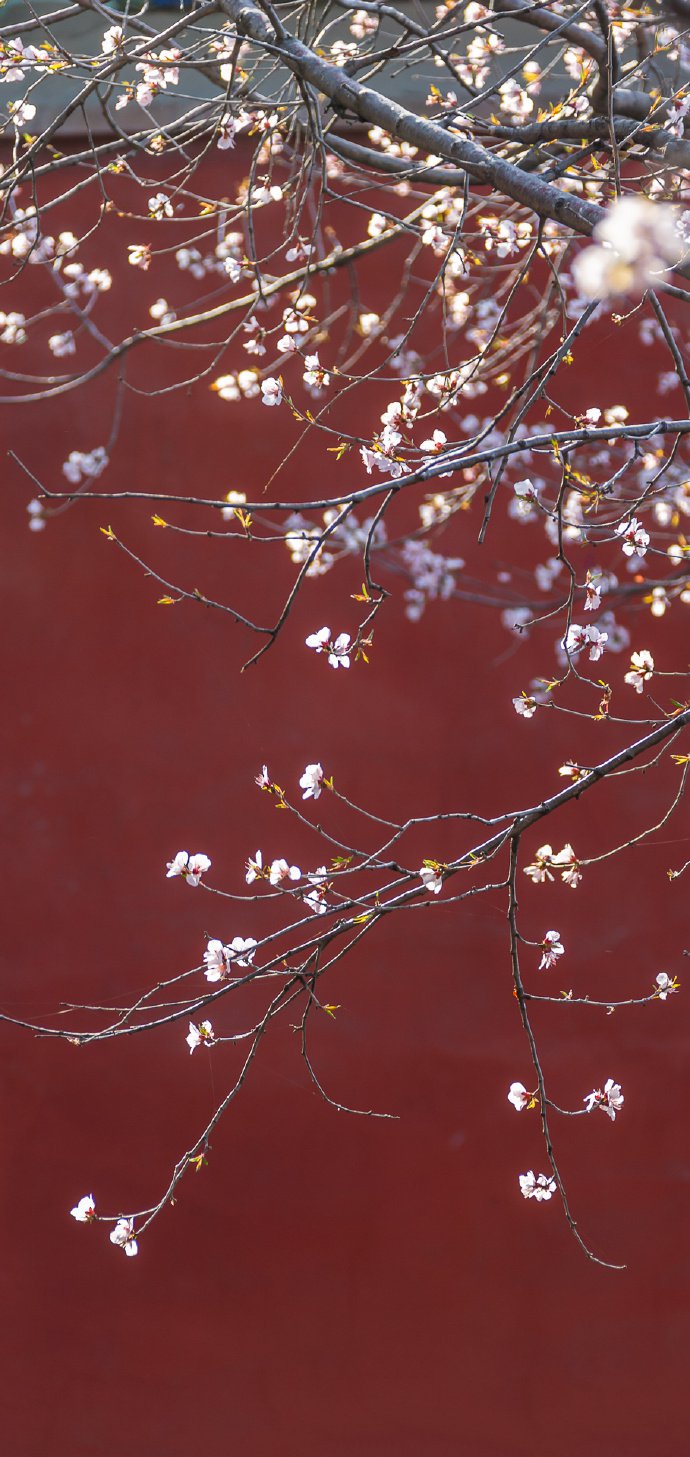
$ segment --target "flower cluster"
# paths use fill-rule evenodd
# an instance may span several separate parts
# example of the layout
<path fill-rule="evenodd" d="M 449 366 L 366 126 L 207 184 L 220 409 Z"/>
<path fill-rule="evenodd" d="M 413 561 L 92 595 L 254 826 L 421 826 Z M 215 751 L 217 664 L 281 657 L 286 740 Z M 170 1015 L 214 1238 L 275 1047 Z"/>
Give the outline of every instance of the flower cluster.
<path fill-rule="evenodd" d="M 560 873 L 562 881 L 572 888 L 576 888 L 582 877 L 580 864 L 571 845 L 567 843 L 560 852 L 554 853 L 551 845 L 547 844 L 537 850 L 534 861 L 524 868 L 524 873 L 528 875 L 535 884 L 554 880 L 554 872 Z"/>

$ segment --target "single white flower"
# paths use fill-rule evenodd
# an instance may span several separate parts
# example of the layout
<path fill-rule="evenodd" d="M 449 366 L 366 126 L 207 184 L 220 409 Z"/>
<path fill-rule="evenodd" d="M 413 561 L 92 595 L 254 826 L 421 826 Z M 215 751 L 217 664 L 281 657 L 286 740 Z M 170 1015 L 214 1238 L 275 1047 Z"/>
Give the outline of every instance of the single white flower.
<path fill-rule="evenodd" d="M 148 198 L 149 217 L 159 221 L 173 216 L 173 206 L 166 194 L 162 192 L 160 192 Z"/>
<path fill-rule="evenodd" d="M 668 996 L 678 991 L 678 984 L 675 977 L 671 978 L 666 972 L 660 972 L 655 979 L 657 989 L 656 994 L 659 1000 L 666 1000 Z"/>
<path fill-rule="evenodd" d="M 519 697 L 514 697 L 512 701 L 516 713 L 528 719 L 534 715 L 538 706 L 536 699 L 523 692 Z"/>
<path fill-rule="evenodd" d="M 303 800 L 313 797 L 315 800 L 319 797 L 322 791 L 322 785 L 324 777 L 324 772 L 320 763 L 313 763 L 307 765 L 299 781 L 300 788 L 304 791 L 302 796 Z"/>
<path fill-rule="evenodd" d="M 560 940 L 560 932 L 552 930 L 547 932 L 542 943 L 543 951 L 542 957 L 539 965 L 539 969 L 548 969 L 554 965 L 559 957 L 564 954 L 564 948 Z"/>
<path fill-rule="evenodd" d="M 434 862 L 422 866 L 419 870 L 418 873 L 423 883 L 424 889 L 433 894 L 439 894 L 443 885 L 443 878 L 441 866 Z"/>
<path fill-rule="evenodd" d="M 282 379 L 269 378 L 261 381 L 262 404 L 269 406 L 279 406 L 282 400 Z"/>
<path fill-rule="evenodd" d="M 276 886 L 282 883 L 283 880 L 288 879 L 295 881 L 299 880 L 302 874 L 300 868 L 295 865 L 289 865 L 287 861 L 281 858 L 273 861 L 270 867 L 269 874 L 269 880 L 271 885 Z"/>
<path fill-rule="evenodd" d="M 621 1087 L 609 1078 L 606 1082 L 603 1090 L 596 1090 L 586 1096 L 583 1100 L 587 1106 L 587 1112 L 591 1112 L 596 1107 L 601 1108 L 614 1122 L 617 1113 L 621 1110 L 625 1099 L 621 1091 Z"/>
<path fill-rule="evenodd" d="M 306 645 L 318 652 L 327 652 L 329 664 L 335 668 L 339 666 L 349 668 L 350 664 L 351 642 L 348 634 L 341 633 L 334 641 L 329 627 L 325 627 L 306 638 Z"/>
<path fill-rule="evenodd" d="M 101 45 L 101 52 L 106 55 L 114 53 L 124 42 L 124 33 L 122 27 L 116 25 L 111 27 L 104 33 Z"/>
<path fill-rule="evenodd" d="M 622 550 L 625 555 L 630 556 L 637 555 L 643 558 L 646 553 L 650 540 L 648 532 L 641 525 L 635 516 L 619 524 L 616 530 L 616 535 L 623 538 Z"/>
<path fill-rule="evenodd" d="M 521 1111 L 533 1101 L 533 1095 L 527 1092 L 523 1084 L 519 1082 L 515 1082 L 510 1085 L 508 1096 L 508 1100 L 514 1107 L 517 1111 Z"/>
<path fill-rule="evenodd" d="M 214 1044 L 215 1040 L 215 1035 L 210 1021 L 204 1020 L 197 1027 L 194 1023 L 190 1022 L 189 1027 L 189 1033 L 185 1039 L 190 1048 L 190 1055 L 199 1046 L 203 1044 L 210 1046 Z"/>
<path fill-rule="evenodd" d="M 225 949 L 230 953 L 231 960 L 231 964 L 240 967 L 247 967 L 251 964 L 258 943 L 255 939 L 251 938 L 244 939 L 236 935 Z"/>
<path fill-rule="evenodd" d="M 538 1201 L 548 1201 L 556 1191 L 557 1187 L 555 1180 L 551 1177 L 543 1174 L 536 1176 L 531 1169 L 528 1173 L 519 1176 L 519 1183 L 521 1192 L 524 1198 L 534 1198 Z"/>
<path fill-rule="evenodd" d="M 199 886 L 202 875 L 211 867 L 211 860 L 204 854 L 198 853 L 191 856 L 185 851 L 179 851 L 172 862 L 168 862 L 166 879 L 181 875 L 190 886 Z"/>
<path fill-rule="evenodd" d="M 93 1195 L 91 1194 L 80 1199 L 75 1207 L 70 1210 L 71 1215 L 77 1222 L 90 1223 L 94 1221 L 96 1217 L 96 1208 Z"/>
<path fill-rule="evenodd" d="M 631 656 L 631 670 L 624 676 L 624 681 L 635 688 L 636 692 L 641 694 L 647 681 L 653 676 L 654 662 L 652 655 L 648 650 L 642 650 L 638 652 L 633 652 Z"/>
<path fill-rule="evenodd" d="M 257 849 L 254 859 L 248 859 L 246 866 L 246 883 L 251 884 L 258 878 L 262 878 L 264 874 L 262 852 Z"/>
<path fill-rule="evenodd" d="M 260 789 L 269 789 L 271 784 L 267 765 L 263 765 L 260 774 L 255 777 L 255 783 Z"/>
<path fill-rule="evenodd" d="M 125 1254 L 130 1257 L 138 1255 L 138 1245 L 134 1235 L 134 1223 L 132 1219 L 120 1218 L 111 1232 L 109 1237 L 111 1242 L 124 1250 Z"/>
<path fill-rule="evenodd" d="M 205 967 L 205 977 L 211 982 L 217 982 L 223 980 L 227 974 L 230 957 L 228 950 L 219 939 L 215 938 L 209 940 L 203 956 Z"/>

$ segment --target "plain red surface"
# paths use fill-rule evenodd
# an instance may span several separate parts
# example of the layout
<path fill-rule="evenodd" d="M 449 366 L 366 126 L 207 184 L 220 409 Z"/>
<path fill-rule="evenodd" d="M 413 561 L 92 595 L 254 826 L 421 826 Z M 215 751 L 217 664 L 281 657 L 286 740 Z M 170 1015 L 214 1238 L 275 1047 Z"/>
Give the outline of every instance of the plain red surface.
<path fill-rule="evenodd" d="M 531 1075 L 511 984 L 503 897 L 392 919 L 335 973 L 327 991 L 343 1010 L 316 1028 L 313 1058 L 329 1092 L 343 1102 L 399 1114 L 395 1123 L 335 1114 L 311 1088 L 287 1023 L 269 1036 L 243 1093 L 214 1137 L 208 1169 L 187 1179 L 132 1261 L 110 1246 L 102 1227 L 78 1228 L 68 1209 L 92 1189 L 101 1209 L 137 1208 L 161 1193 L 173 1162 L 196 1135 L 232 1075 L 233 1054 L 188 1057 L 183 1027 L 85 1050 L 2 1029 L 2 1442 L 8 1457 L 223 1454 L 251 1457 L 533 1457 L 645 1457 L 686 1451 L 690 1161 L 686 1142 L 688 999 L 615 1013 L 557 1006 L 535 1015 L 553 1095 L 572 1108 L 608 1075 L 622 1081 L 627 1103 L 615 1126 L 601 1116 L 556 1125 L 560 1163 L 584 1234 L 602 1256 L 628 1263 L 622 1274 L 589 1265 L 567 1230 L 559 1206 L 522 1201 L 516 1174 L 544 1164 L 537 1121 L 507 1105 L 507 1084 Z M 357 561 L 306 587 L 284 637 L 256 670 L 239 675 L 252 643 L 225 618 L 188 605 L 157 607 L 160 591 L 99 534 L 108 523 L 165 574 L 268 617 L 290 580 L 286 550 L 273 545 L 268 573 L 252 550 L 158 533 L 136 509 L 85 502 L 32 535 L 26 529 L 27 482 L 7 465 L 2 555 L 5 709 L 0 767 L 6 804 L 1 1010 L 40 1020 L 61 1001 L 112 1000 L 198 962 L 205 935 L 260 934 L 254 907 L 223 918 L 210 898 L 164 876 L 165 863 L 182 846 L 212 855 L 214 883 L 241 891 L 243 862 L 254 850 L 320 864 L 318 844 L 292 828 L 252 782 L 263 761 L 294 796 L 304 764 L 319 758 L 345 793 L 379 811 L 516 808 L 554 791 L 562 759 L 602 755 L 622 741 L 616 729 L 542 715 L 518 721 L 509 700 L 552 661 L 551 634 L 515 646 L 492 614 L 466 603 L 430 606 L 420 625 L 406 623 L 398 593 L 377 626 L 372 666 L 334 673 L 302 644 L 308 630 L 356 626 Z M 605 996 L 643 994 L 660 968 L 682 974 L 687 896 L 664 872 L 687 857 L 682 812 L 655 846 L 644 844 L 589 874 L 579 890 L 520 886 L 525 934 L 560 928 L 569 952 L 550 983 Z M 262 485 L 294 430 L 285 413 L 221 404 L 203 383 L 183 396 L 126 396 L 122 433 L 104 484 L 213 495 Z M 105 380 L 37 410 L 5 409 L 4 437 L 47 485 L 69 450 L 103 443 L 112 413 L 112 384 Z M 581 855 L 604 849 L 662 813 L 677 779 L 667 770 L 637 779 L 625 797 L 605 786 L 529 842 L 573 840 Z M 613 330 L 583 339 L 569 388 L 582 404 L 650 403 L 645 379 L 626 375 L 626 354 Z M 337 468 L 308 446 L 284 475 L 291 494 L 308 494 Z M 452 544 L 476 564 L 476 519 L 468 516 Z M 313 817 L 352 831 L 354 822 L 323 796 Z M 498 520 L 484 551 L 494 561 L 513 549 Z M 129 270 L 131 320 L 153 285 Z M 449 835 L 417 849 L 442 858 L 469 841 Z M 654 649 L 659 626 L 644 617 L 644 645 Z M 677 607 L 680 663 L 687 632 Z M 232 1025 L 232 1004 L 213 1021 Z M 131 378 L 146 383 L 147 362 Z"/>

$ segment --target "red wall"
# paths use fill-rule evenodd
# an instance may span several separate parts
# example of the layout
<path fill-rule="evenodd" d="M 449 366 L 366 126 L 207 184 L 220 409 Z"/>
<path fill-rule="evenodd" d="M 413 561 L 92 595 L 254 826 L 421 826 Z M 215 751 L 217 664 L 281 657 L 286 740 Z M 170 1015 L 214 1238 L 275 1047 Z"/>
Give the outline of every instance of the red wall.
<path fill-rule="evenodd" d="M 183 1027 L 82 1050 L 3 1028 L 3 1432 L 7 1457 L 208 1452 L 257 1457 L 452 1457 L 677 1453 L 684 1450 L 690 1167 L 686 1143 L 688 998 L 615 1013 L 555 1006 L 535 1017 L 554 1098 L 573 1108 L 609 1075 L 622 1082 L 627 1104 L 615 1126 L 599 1116 L 556 1124 L 559 1158 L 583 1233 L 602 1256 L 628 1264 L 618 1275 L 587 1263 L 565 1226 L 559 1206 L 522 1201 L 516 1175 L 544 1164 L 536 1116 L 517 1117 L 505 1099 L 510 1080 L 531 1081 L 506 952 L 505 906 L 499 896 L 388 920 L 334 975 L 327 995 L 343 1009 L 314 1028 L 314 1060 L 329 1092 L 343 1102 L 398 1114 L 398 1122 L 348 1117 L 325 1106 L 309 1083 L 287 1022 L 269 1036 L 243 1093 L 215 1135 L 208 1169 L 187 1179 L 132 1261 L 68 1217 L 71 1204 L 92 1188 L 102 1209 L 139 1208 L 163 1191 L 173 1161 L 196 1136 L 237 1066 L 232 1051 L 188 1056 Z M 27 482 L 15 466 L 5 467 L 3 788 L 7 803 L 1 1010 L 48 1021 L 61 1001 L 115 1001 L 198 962 L 205 935 L 261 934 L 255 907 L 225 916 L 210 899 L 164 877 L 165 863 L 181 845 L 213 856 L 213 882 L 241 892 L 243 860 L 257 848 L 315 867 L 321 851 L 252 784 L 262 762 L 294 794 L 305 763 L 319 758 L 343 792 L 383 813 L 525 806 L 555 789 L 563 758 L 596 759 L 624 741 L 616 728 L 541 715 L 528 724 L 516 718 L 509 699 L 552 663 L 552 634 L 515 645 L 492 615 L 470 603 L 431 606 L 417 627 L 405 622 L 399 592 L 378 624 L 371 666 L 334 673 L 302 643 L 320 625 L 354 629 L 357 561 L 306 587 L 284 637 L 256 670 L 239 675 L 251 642 L 226 619 L 190 605 L 156 606 L 161 591 L 98 533 L 107 523 L 170 578 L 269 615 L 291 578 L 285 548 L 270 545 L 270 571 L 251 547 L 185 540 L 147 525 L 148 511 L 84 502 L 35 535 L 26 530 Z M 661 968 L 682 974 L 686 897 L 664 872 L 687 857 L 685 819 L 677 818 L 654 846 L 644 844 L 588 873 L 580 889 L 520 886 L 525 935 L 560 928 L 569 954 L 548 985 L 606 997 L 644 994 Z M 285 412 L 220 404 L 205 383 L 182 395 L 126 395 L 121 435 L 102 485 L 219 495 L 229 488 L 259 489 L 295 431 Z M 69 450 L 104 443 L 112 411 L 112 380 L 40 406 L 5 408 L 4 438 L 48 486 Z M 636 778 L 624 796 L 605 787 L 532 838 L 595 854 L 659 816 L 678 780 L 668 771 Z M 583 341 L 570 388 L 582 404 L 632 402 L 649 415 L 646 381 L 626 374 L 618 334 Z M 292 495 L 361 476 L 352 461 L 337 468 L 308 444 L 284 476 Z M 128 300 L 106 299 L 100 319 L 131 311 L 166 288 L 128 270 Z M 141 386 L 179 366 L 172 352 L 142 353 L 131 377 Z M 354 835 L 354 821 L 324 795 L 313 818 Z M 442 858 L 470 842 L 449 835 L 409 850 Z M 454 544 L 476 565 L 474 518 L 463 518 Z M 498 518 L 484 553 L 499 561 L 513 548 Z M 118 266 L 123 240 L 117 225 L 93 261 Z M 645 619 L 639 646 L 670 645 L 668 627 Z M 237 1016 L 230 1000 L 213 1022 L 229 1033 Z M 35 268 L 16 287 L 42 297 Z M 385 263 L 371 279 L 372 296 L 385 287 Z M 675 650 L 682 666 L 685 636 L 679 615 Z"/>

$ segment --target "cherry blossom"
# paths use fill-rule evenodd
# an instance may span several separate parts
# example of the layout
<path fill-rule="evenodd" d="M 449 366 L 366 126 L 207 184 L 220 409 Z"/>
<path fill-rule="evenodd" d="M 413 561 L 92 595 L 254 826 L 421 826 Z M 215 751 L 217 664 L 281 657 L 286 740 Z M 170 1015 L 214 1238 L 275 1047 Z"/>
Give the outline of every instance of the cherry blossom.
<path fill-rule="evenodd" d="M 537 710 L 538 704 L 535 698 L 528 695 L 524 692 L 518 697 L 514 697 L 512 701 L 515 711 L 518 715 L 528 719 L 532 717 Z"/>
<path fill-rule="evenodd" d="M 621 198 L 611 205 L 604 219 L 594 227 L 593 236 L 599 245 L 586 248 L 576 258 L 573 269 L 577 286 L 588 299 L 600 299 L 624 293 L 639 295 L 650 285 L 659 284 L 669 266 L 678 262 L 683 251 L 683 242 L 677 227 L 675 210 L 666 204 L 654 203 L 639 194 Z"/>
<path fill-rule="evenodd" d="M 419 869 L 418 873 L 423 883 L 424 889 L 433 894 L 439 894 L 443 885 L 443 880 L 442 867 L 435 862 L 427 862 Z"/>
<path fill-rule="evenodd" d="M 586 1111 L 590 1112 L 596 1107 L 600 1108 L 614 1121 L 624 1102 L 624 1097 L 621 1091 L 621 1087 L 609 1078 L 606 1082 L 603 1090 L 596 1090 L 585 1097 Z"/>
<path fill-rule="evenodd" d="M 582 627 L 572 623 L 563 642 L 566 654 L 575 655 L 589 646 L 589 657 L 591 661 L 597 661 L 602 655 L 608 639 L 608 632 L 602 632 L 593 625 Z"/>
<path fill-rule="evenodd" d="M 560 932 L 552 930 L 546 933 L 541 944 L 544 949 L 539 965 L 539 969 L 548 969 L 555 965 L 558 958 L 564 954 L 564 948 L 560 940 Z"/>
<path fill-rule="evenodd" d="M 166 194 L 162 192 L 160 192 L 148 198 L 149 216 L 158 221 L 168 218 L 173 216 L 173 206 Z"/>
<path fill-rule="evenodd" d="M 276 886 L 280 884 L 286 879 L 296 881 L 301 878 L 302 873 L 299 867 L 295 865 L 291 865 L 283 858 L 273 860 L 269 870 L 269 880 L 271 885 Z"/>
<path fill-rule="evenodd" d="M 236 935 L 224 950 L 229 952 L 232 963 L 239 967 L 248 967 L 253 960 L 256 947 L 258 943 L 255 939 L 251 938 L 244 939 Z"/>
<path fill-rule="evenodd" d="M 118 1220 L 109 1237 L 111 1242 L 122 1249 L 128 1257 L 136 1256 L 138 1252 L 138 1243 L 134 1236 L 134 1219 L 122 1217 Z"/>
<path fill-rule="evenodd" d="M 557 1185 L 553 1177 L 542 1174 L 535 1176 L 534 1172 L 530 1170 L 525 1174 L 519 1176 L 519 1182 L 520 1190 L 524 1198 L 534 1198 L 538 1201 L 547 1201 L 556 1193 Z"/>
<path fill-rule="evenodd" d="M 536 884 L 554 880 L 553 870 L 559 871 L 564 883 L 575 889 L 582 876 L 579 862 L 571 845 L 567 843 L 560 852 L 554 853 L 551 844 L 544 845 L 537 850 L 534 861 L 524 868 L 524 872 Z"/>
<path fill-rule="evenodd" d="M 508 1100 L 518 1112 L 527 1107 L 534 1105 L 534 1095 L 527 1092 L 523 1084 L 519 1082 L 513 1082 L 510 1086 L 507 1096 Z"/>
<path fill-rule="evenodd" d="M 319 797 L 322 791 L 324 772 L 320 763 L 313 763 L 307 765 L 299 781 L 300 788 L 304 791 L 302 797 L 304 801 L 312 796 L 315 800 Z"/>
<path fill-rule="evenodd" d="M 197 853 L 191 856 L 185 851 L 180 851 L 168 865 L 166 878 L 182 876 L 190 886 L 197 887 L 200 883 L 202 876 L 210 869 L 211 861 L 205 854 Z"/>
<path fill-rule="evenodd" d="M 349 635 L 342 632 L 334 641 L 329 627 L 325 627 L 307 637 L 306 645 L 319 653 L 327 651 L 329 664 L 334 668 L 340 667 L 349 668 L 352 647 Z"/>
<path fill-rule="evenodd" d="M 635 516 L 623 522 L 616 528 L 616 535 L 623 538 L 622 550 L 624 554 L 628 556 L 636 555 L 642 557 L 646 554 L 650 539 L 648 532 L 641 525 Z"/>
<path fill-rule="evenodd" d="M 270 407 L 280 405 L 282 398 L 282 379 L 269 378 L 262 381 L 260 386 L 262 397 L 262 403 Z"/>
<path fill-rule="evenodd" d="M 561 871 L 561 880 L 572 888 L 576 888 L 582 878 L 582 871 L 572 846 L 568 842 L 562 850 L 552 857 L 552 866 Z"/>
<path fill-rule="evenodd" d="M 255 784 L 262 789 L 269 789 L 271 786 L 271 781 L 268 773 L 268 769 L 267 765 L 263 765 L 260 774 L 255 777 Z"/>
<path fill-rule="evenodd" d="M 651 653 L 647 650 L 632 652 L 630 671 L 624 675 L 624 681 L 635 689 L 637 693 L 642 694 L 646 682 L 652 678 L 654 670 L 654 660 Z"/>
<path fill-rule="evenodd" d="M 655 979 L 657 989 L 656 994 L 659 1000 L 666 1000 L 668 996 L 677 992 L 680 987 L 675 977 L 671 977 L 665 972 L 660 972 Z"/>
<path fill-rule="evenodd" d="M 212 1025 L 210 1021 L 204 1019 L 198 1026 L 191 1022 L 189 1024 L 189 1032 L 185 1040 L 189 1046 L 190 1054 L 194 1052 L 196 1048 L 202 1045 L 210 1046 L 214 1044 L 216 1040 Z"/>
<path fill-rule="evenodd" d="M 93 1194 L 87 1196 L 83 1196 L 78 1202 L 76 1206 L 71 1209 L 70 1214 L 77 1222 L 90 1223 L 96 1219 L 96 1206 Z"/>
<path fill-rule="evenodd" d="M 205 975 L 208 981 L 215 982 L 223 980 L 227 974 L 230 959 L 228 950 L 219 939 L 215 938 L 209 940 L 203 956 L 205 967 Z"/>
<path fill-rule="evenodd" d="M 246 864 L 246 873 L 245 878 L 248 885 L 252 884 L 256 879 L 261 878 L 265 875 L 262 853 L 260 849 L 258 849 L 253 860 L 249 858 Z"/>

